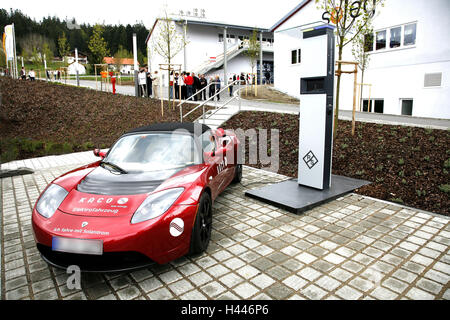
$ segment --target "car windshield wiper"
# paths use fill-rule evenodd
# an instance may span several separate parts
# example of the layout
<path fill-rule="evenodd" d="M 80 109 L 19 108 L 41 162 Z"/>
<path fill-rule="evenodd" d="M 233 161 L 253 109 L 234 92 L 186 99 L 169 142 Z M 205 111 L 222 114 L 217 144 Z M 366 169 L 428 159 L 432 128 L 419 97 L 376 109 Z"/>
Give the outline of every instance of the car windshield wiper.
<path fill-rule="evenodd" d="M 123 174 L 127 174 L 128 173 L 127 171 L 123 169 L 119 166 L 113 163 L 105 161 L 102 161 L 100 164 L 100 166 L 104 167 L 105 165 L 110 167 Z"/>

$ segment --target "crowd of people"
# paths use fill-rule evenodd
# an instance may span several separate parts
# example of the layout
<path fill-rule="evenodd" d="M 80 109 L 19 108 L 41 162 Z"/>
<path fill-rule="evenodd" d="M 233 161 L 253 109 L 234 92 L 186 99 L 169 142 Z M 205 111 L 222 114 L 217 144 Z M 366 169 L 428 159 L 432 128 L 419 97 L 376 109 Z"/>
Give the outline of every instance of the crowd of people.
<path fill-rule="evenodd" d="M 36 73 L 34 69 L 32 67 L 28 73 L 26 72 L 25 67 L 22 67 L 19 73 L 19 79 L 22 80 L 26 80 L 35 81 L 36 79 Z M 61 73 L 58 69 L 57 71 L 46 70 L 46 76 L 48 80 L 52 80 L 53 76 L 55 81 L 57 80 L 61 80 Z M 9 75 L 8 69 L 5 75 Z"/>
<path fill-rule="evenodd" d="M 220 93 L 222 86 L 222 81 L 219 75 L 212 75 L 208 77 L 203 74 L 197 75 L 193 72 L 180 72 L 171 71 L 169 82 L 169 95 L 171 99 L 183 100 L 202 101 L 210 99 L 220 101 Z M 141 68 L 138 76 L 139 90 L 140 97 L 152 97 L 156 99 L 161 98 L 162 83 L 159 72 L 150 73 L 147 68 Z M 239 80 L 242 85 L 253 83 L 254 79 L 251 74 L 233 74 L 229 79 L 228 84 L 232 84 Z M 233 85 L 229 85 L 229 95 L 233 96 Z"/>
<path fill-rule="evenodd" d="M 222 81 L 219 75 L 211 75 L 207 78 L 204 74 L 197 75 L 193 72 L 178 72 L 172 71 L 170 75 L 169 88 L 169 95 L 171 99 L 183 100 L 202 101 L 210 99 L 220 101 L 220 92 L 222 88 Z M 144 97 L 151 97 L 157 99 L 161 98 L 162 92 L 162 81 L 160 75 L 157 70 L 153 73 L 149 72 L 147 68 L 141 68 L 138 75 L 139 92 L 139 96 Z M 254 79 L 250 74 L 232 74 L 228 80 L 230 98 L 233 94 L 233 84 L 240 83 L 244 85 L 253 83 Z M 20 71 L 20 79 L 34 81 L 36 78 L 36 72 L 32 69 L 27 74 L 24 67 Z M 53 77 L 55 81 L 61 79 L 61 72 L 58 70 L 54 71 L 46 70 L 46 78 L 51 81 Z M 115 76 L 114 81 L 113 88 L 115 83 Z"/>

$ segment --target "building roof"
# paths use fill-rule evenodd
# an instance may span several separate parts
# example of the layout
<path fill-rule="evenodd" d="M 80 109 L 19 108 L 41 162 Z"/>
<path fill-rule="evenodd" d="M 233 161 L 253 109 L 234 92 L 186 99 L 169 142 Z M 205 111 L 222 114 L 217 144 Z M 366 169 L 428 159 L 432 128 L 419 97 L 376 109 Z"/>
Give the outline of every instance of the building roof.
<path fill-rule="evenodd" d="M 78 51 L 78 54 L 79 58 L 82 57 L 88 57 L 88 55 L 87 54 L 80 51 Z M 75 57 L 75 50 L 72 50 L 68 56 Z"/>
<path fill-rule="evenodd" d="M 302 0 L 297 6 L 288 13 L 280 20 L 269 29 L 270 32 L 274 32 L 283 24 L 299 11 L 312 0 Z"/>
<path fill-rule="evenodd" d="M 121 60 L 121 64 L 124 65 L 134 65 L 134 59 L 132 58 L 122 58 Z M 103 61 L 107 64 L 111 64 L 110 65 L 117 63 L 116 62 L 114 57 L 104 57 Z M 139 65 L 139 62 L 138 63 Z"/>
<path fill-rule="evenodd" d="M 201 20 L 193 20 L 178 18 L 171 18 L 174 22 L 179 23 L 186 23 L 189 25 L 195 25 L 210 26 L 222 28 L 238 29 L 251 31 L 255 30 L 259 32 L 268 33 L 272 32 L 269 29 L 249 26 L 237 25 L 229 24 L 221 22 L 217 22 Z M 163 18 L 157 18 L 147 37 L 145 42 L 148 43 L 149 40 L 156 25 L 159 20 L 163 20 Z"/>

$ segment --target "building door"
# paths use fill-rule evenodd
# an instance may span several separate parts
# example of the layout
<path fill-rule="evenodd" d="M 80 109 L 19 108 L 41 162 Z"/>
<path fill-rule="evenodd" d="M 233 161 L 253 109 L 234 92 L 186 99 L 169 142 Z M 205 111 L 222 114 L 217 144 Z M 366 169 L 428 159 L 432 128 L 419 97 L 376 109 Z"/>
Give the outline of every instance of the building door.
<path fill-rule="evenodd" d="M 262 80 L 262 84 L 272 84 L 274 79 L 273 80 L 274 68 L 274 62 L 272 61 L 263 61 L 263 70 L 262 74 L 263 78 Z M 261 84 L 260 75 L 260 64 L 258 59 L 257 64 L 257 80 L 259 84 Z"/>

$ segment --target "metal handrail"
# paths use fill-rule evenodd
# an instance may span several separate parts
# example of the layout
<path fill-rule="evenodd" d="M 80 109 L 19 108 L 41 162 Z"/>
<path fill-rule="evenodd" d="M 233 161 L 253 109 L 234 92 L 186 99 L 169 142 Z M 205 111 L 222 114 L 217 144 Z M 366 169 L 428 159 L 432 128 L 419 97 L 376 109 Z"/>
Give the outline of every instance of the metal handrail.
<path fill-rule="evenodd" d="M 189 99 L 193 99 L 191 100 L 194 101 L 193 98 L 193 97 L 207 89 L 208 89 L 211 84 L 216 84 L 216 82 L 212 82 L 214 83 L 211 83 L 202 89 L 203 90 L 198 91 L 191 96 L 184 100 L 180 103 L 178 103 L 180 104 L 176 106 L 179 107 L 180 107 L 180 113 L 182 112 L 181 107 L 182 109 L 182 105 L 186 103 Z"/>
<path fill-rule="evenodd" d="M 184 118 L 201 107 L 203 107 L 203 117 L 205 113 L 204 108 L 204 106 L 205 104 L 212 100 L 221 93 L 230 87 L 239 82 L 240 82 L 240 80 L 236 80 L 229 84 L 218 92 L 217 92 L 212 96 L 187 113 L 188 114 L 183 115 L 182 110 L 182 106 L 187 100 L 184 101 L 178 105 L 180 108 L 180 122 L 183 122 L 183 118 Z M 201 90 L 208 88 L 210 87 L 208 86 Z M 212 83 L 215 85 L 216 83 L 217 82 Z M 197 94 L 196 92 L 195 96 Z"/>
<path fill-rule="evenodd" d="M 241 94 L 240 96 L 241 90 L 245 89 L 248 85 L 246 84 L 243 86 L 242 87 L 239 83 L 239 88 L 233 93 L 233 97 L 231 98 L 222 105 L 218 107 L 209 114 L 208 117 L 209 118 L 227 105 L 232 101 L 236 99 L 240 100 L 239 101 L 239 111 L 241 111 Z M 202 116 L 204 123 L 205 121 L 205 112 Z M 236 80 L 239 81 L 241 80 Z"/>

